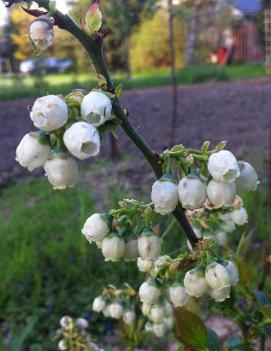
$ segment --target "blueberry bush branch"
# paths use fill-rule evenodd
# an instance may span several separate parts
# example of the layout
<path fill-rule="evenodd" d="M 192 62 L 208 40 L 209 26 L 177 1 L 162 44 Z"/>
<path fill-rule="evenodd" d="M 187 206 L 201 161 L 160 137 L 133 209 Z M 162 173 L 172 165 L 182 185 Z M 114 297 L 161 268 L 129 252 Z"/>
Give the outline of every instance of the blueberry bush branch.
<path fill-rule="evenodd" d="M 52 14 L 59 28 L 69 32 L 80 42 L 87 52 L 95 69 L 97 74 L 103 76 L 106 81 L 107 91 L 114 93 L 115 89 L 114 85 L 110 77 L 105 61 L 103 53 L 103 39 L 101 35 L 98 35 L 94 38 L 92 38 L 77 25 L 70 16 L 62 14 L 60 11 L 56 10 Z M 128 136 L 142 153 L 148 162 L 157 178 L 162 177 L 162 168 L 158 158 L 144 139 L 138 133 L 127 117 L 117 97 L 114 97 L 112 104 L 114 115 L 120 120 L 122 128 Z M 198 240 L 191 226 L 187 220 L 183 210 L 180 205 L 178 205 L 173 213 L 183 230 L 191 244 L 193 247 L 198 241 Z M 35 2 L 40 6 L 50 11 L 50 1 L 46 0 L 36 0 Z"/>

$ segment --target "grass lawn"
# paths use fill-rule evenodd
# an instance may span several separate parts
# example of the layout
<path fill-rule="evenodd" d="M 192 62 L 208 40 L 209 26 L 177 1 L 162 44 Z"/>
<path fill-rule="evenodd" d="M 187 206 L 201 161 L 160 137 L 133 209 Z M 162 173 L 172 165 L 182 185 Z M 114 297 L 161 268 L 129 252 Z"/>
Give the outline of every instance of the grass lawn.
<path fill-rule="evenodd" d="M 78 74 L 68 73 L 70 74 L 48 75 L 44 79 L 38 78 L 34 79 L 30 77 L 20 77 L 8 78 L 0 77 L 0 101 L 8 100 L 23 97 L 29 97 L 43 95 L 47 93 L 57 94 L 66 93 L 76 88 L 81 88 L 89 90 L 96 86 L 95 75 L 88 73 L 82 73 Z M 190 84 L 211 81 L 226 81 L 240 79 L 261 77 L 265 77 L 266 73 L 263 65 L 259 64 L 238 64 L 227 66 L 204 65 L 189 67 L 182 69 L 177 72 L 177 79 L 179 84 Z M 158 69 L 156 70 L 139 73 L 135 73 L 131 79 L 127 80 L 123 74 L 114 74 L 113 79 L 116 84 L 122 82 L 125 90 L 140 88 L 165 86 L 170 84 L 169 69 Z"/>

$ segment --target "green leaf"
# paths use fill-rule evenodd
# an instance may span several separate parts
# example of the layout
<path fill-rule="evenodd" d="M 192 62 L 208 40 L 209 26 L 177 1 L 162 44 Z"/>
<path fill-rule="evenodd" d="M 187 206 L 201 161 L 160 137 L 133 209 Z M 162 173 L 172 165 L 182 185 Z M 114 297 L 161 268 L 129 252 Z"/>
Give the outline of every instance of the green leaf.
<path fill-rule="evenodd" d="M 122 84 L 120 84 L 116 87 L 115 92 L 116 97 L 120 98 L 120 95 L 121 97 L 123 87 Z"/>
<path fill-rule="evenodd" d="M 216 146 L 214 151 L 217 152 L 221 151 L 222 150 L 226 147 L 227 143 L 227 141 L 223 141 L 221 142 Z"/>
<path fill-rule="evenodd" d="M 271 323 L 267 324 L 265 324 L 262 329 L 263 329 L 263 331 L 266 337 L 270 339 L 271 339 Z"/>
<path fill-rule="evenodd" d="M 201 149 L 203 153 L 203 154 L 207 154 L 208 150 L 209 150 L 210 142 L 211 141 L 205 141 L 202 146 Z"/>
<path fill-rule="evenodd" d="M 115 133 L 117 128 L 121 123 L 121 121 L 115 118 L 115 119 L 108 121 L 102 125 L 98 127 L 98 130 L 100 134 L 103 134 L 107 132 Z"/>
<path fill-rule="evenodd" d="M 91 5 L 86 15 L 85 21 L 87 30 L 91 35 L 98 31 L 101 28 L 102 24 L 102 14 L 99 8 L 99 6 L 97 2 L 95 2 L 95 3 Z"/>
<path fill-rule="evenodd" d="M 213 330 L 209 329 L 208 330 L 208 350 L 211 351 L 220 351 L 220 341 L 218 336 Z"/>
<path fill-rule="evenodd" d="M 259 308 L 259 309 L 261 313 L 262 313 L 264 317 L 270 319 L 271 321 L 271 305 L 264 305 Z"/>
<path fill-rule="evenodd" d="M 29 318 L 27 323 L 25 327 L 22 330 L 13 334 L 13 337 L 11 343 L 10 350 L 13 351 L 20 351 L 23 349 L 23 345 L 25 341 L 29 335 L 32 331 L 37 320 L 37 317 L 35 316 Z"/>
<path fill-rule="evenodd" d="M 208 334 L 207 329 L 202 319 L 195 314 L 186 310 L 183 308 L 178 308 L 174 310 L 176 322 L 176 330 L 175 335 L 178 340 L 182 341 L 185 345 L 189 347 L 193 350 L 204 350 L 208 349 Z"/>
<path fill-rule="evenodd" d="M 271 305 L 271 302 L 268 296 L 263 292 L 259 290 L 255 290 L 254 293 L 255 296 L 258 304 L 261 306 L 266 305 Z"/>

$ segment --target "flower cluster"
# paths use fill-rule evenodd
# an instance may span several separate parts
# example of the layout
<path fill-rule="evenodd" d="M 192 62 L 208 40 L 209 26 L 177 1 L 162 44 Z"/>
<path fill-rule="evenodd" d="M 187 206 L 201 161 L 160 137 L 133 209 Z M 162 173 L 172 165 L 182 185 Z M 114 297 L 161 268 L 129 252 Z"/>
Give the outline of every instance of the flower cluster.
<path fill-rule="evenodd" d="M 243 206 L 243 203 L 240 197 L 237 196 L 232 206 L 222 209 L 212 209 L 205 208 L 194 210 L 187 210 L 186 215 L 191 224 L 193 228 L 194 232 L 199 239 L 213 239 L 218 246 L 226 246 L 228 241 L 228 234 L 234 232 L 237 226 L 242 226 L 248 222 L 248 215 L 246 210 Z M 192 249 L 190 244 L 191 243 L 187 242 L 189 248 Z"/>
<path fill-rule="evenodd" d="M 152 230 L 150 226 L 144 227 L 153 217 L 154 211 L 148 206 L 134 200 L 124 200 L 120 203 L 124 206 L 117 210 L 113 210 L 108 213 L 96 213 L 90 216 L 86 221 L 82 230 L 83 234 L 90 243 L 95 242 L 101 250 L 106 261 L 119 261 L 122 257 L 126 261 L 136 261 L 139 256 L 144 260 L 151 260 L 156 258 L 160 255 L 161 242 L 161 238 Z"/>
<path fill-rule="evenodd" d="M 60 350 L 95 351 L 101 351 L 91 340 L 91 338 L 87 331 L 89 324 L 87 320 L 83 318 L 79 318 L 75 320 L 68 316 L 63 316 L 60 320 L 60 328 L 56 334 L 56 339 L 60 340 L 58 343 L 58 349 Z"/>
<path fill-rule="evenodd" d="M 78 176 L 78 166 L 75 158 L 82 160 L 97 156 L 100 151 L 100 134 L 97 128 L 107 122 L 111 117 L 112 104 L 110 99 L 104 92 L 94 90 L 85 95 L 80 91 L 76 91 L 63 98 L 59 96 L 51 95 L 45 96 L 37 99 L 34 104 L 31 112 L 30 117 L 35 127 L 40 130 L 36 132 L 30 132 L 23 137 L 16 151 L 16 160 L 30 171 L 40 167 L 44 168 L 45 174 L 55 189 L 63 189 L 73 186 Z"/>
<path fill-rule="evenodd" d="M 207 141 L 203 146 L 202 150 L 192 150 L 186 149 L 182 146 L 175 146 L 172 150 L 164 152 L 160 157 L 165 172 L 162 177 L 153 184 L 151 196 L 156 212 L 162 215 L 165 215 L 173 212 L 179 202 L 184 209 L 194 210 L 206 207 L 219 208 L 224 208 L 232 205 L 236 197 L 237 192 L 242 191 L 252 191 L 257 189 L 258 179 L 256 172 L 250 164 L 242 161 L 238 162 L 233 154 L 229 151 L 221 149 L 224 145 L 220 146 L 213 151 L 208 151 L 209 144 Z M 175 169 L 176 176 L 173 175 Z"/>
<path fill-rule="evenodd" d="M 111 285 L 107 288 L 104 288 L 102 294 L 94 299 L 92 306 L 92 309 L 96 312 L 102 312 L 105 317 L 110 317 L 118 320 L 122 319 L 123 322 L 128 325 L 133 325 L 136 321 L 135 302 L 136 292 L 131 286 L 126 283 L 123 289 L 118 289 Z"/>

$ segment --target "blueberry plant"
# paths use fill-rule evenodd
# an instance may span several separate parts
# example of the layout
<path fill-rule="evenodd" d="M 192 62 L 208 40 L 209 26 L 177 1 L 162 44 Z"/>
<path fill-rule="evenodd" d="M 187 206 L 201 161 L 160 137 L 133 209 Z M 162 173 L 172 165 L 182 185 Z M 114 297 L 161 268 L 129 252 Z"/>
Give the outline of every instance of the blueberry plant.
<path fill-rule="evenodd" d="M 24 136 L 16 150 L 16 160 L 31 171 L 39 167 L 43 167 L 48 180 L 56 190 L 74 186 L 78 173 L 78 161 L 100 155 L 101 137 L 104 133 L 114 133 L 117 128 L 122 128 L 144 157 L 152 169 L 156 180 L 153 184 L 149 204 L 133 199 L 123 199 L 119 204 L 119 208 L 107 210 L 102 213 L 90 214 L 82 229 L 82 233 L 90 244 L 96 244 L 106 261 L 136 261 L 139 271 L 146 273 L 146 279 L 137 290 L 125 282 L 121 289 L 109 284 L 93 301 L 93 310 L 119 320 L 128 349 L 132 350 L 144 343 L 146 334 L 153 334 L 159 338 L 170 335 L 178 342 L 180 350 L 184 347 L 193 350 L 265 350 L 271 327 L 271 307 L 269 298 L 263 291 L 269 270 L 269 260 L 263 256 L 262 271 L 255 275 L 255 263 L 250 261 L 251 237 L 244 234 L 235 250 L 228 246 L 229 234 L 249 220 L 240 195 L 244 192 L 256 191 L 258 184 L 258 177 L 254 169 L 248 162 L 238 161 L 232 153 L 225 149 L 227 142 L 221 142 L 212 150 L 207 140 L 200 149 L 190 149 L 179 144 L 156 155 L 130 122 L 126 109 L 120 104 L 121 86 L 113 86 L 103 55 L 103 41 L 106 35 L 102 30 L 102 15 L 97 1 L 91 5 L 80 25 L 76 24 L 73 19 L 57 10 L 54 1 L 44 0 L 26 1 L 25 11 L 36 17 L 30 26 L 29 33 L 34 49 L 38 52 L 44 51 L 53 43 L 54 26 L 70 32 L 87 52 L 97 75 L 97 87 L 90 92 L 75 90 L 65 96 L 47 95 L 36 100 L 30 113 L 30 118 L 37 129 Z M 89 350 L 95 348 L 86 332 L 88 326 L 85 320 L 74 321 L 68 316 L 61 318 L 59 350 Z M 188 247 L 174 247 L 174 251 L 160 257 L 161 246 L 167 235 L 159 235 L 156 224 L 166 215 L 173 215 L 180 226 L 180 232 L 186 236 Z M 194 305 L 201 306 L 202 315 L 207 315 L 212 311 L 231 318 L 240 330 L 227 341 L 218 339 L 214 331 L 208 330 Z M 8 8 L 18 1 L 4 1 Z M 38 4 L 38 9 L 32 7 L 32 3 Z"/>

